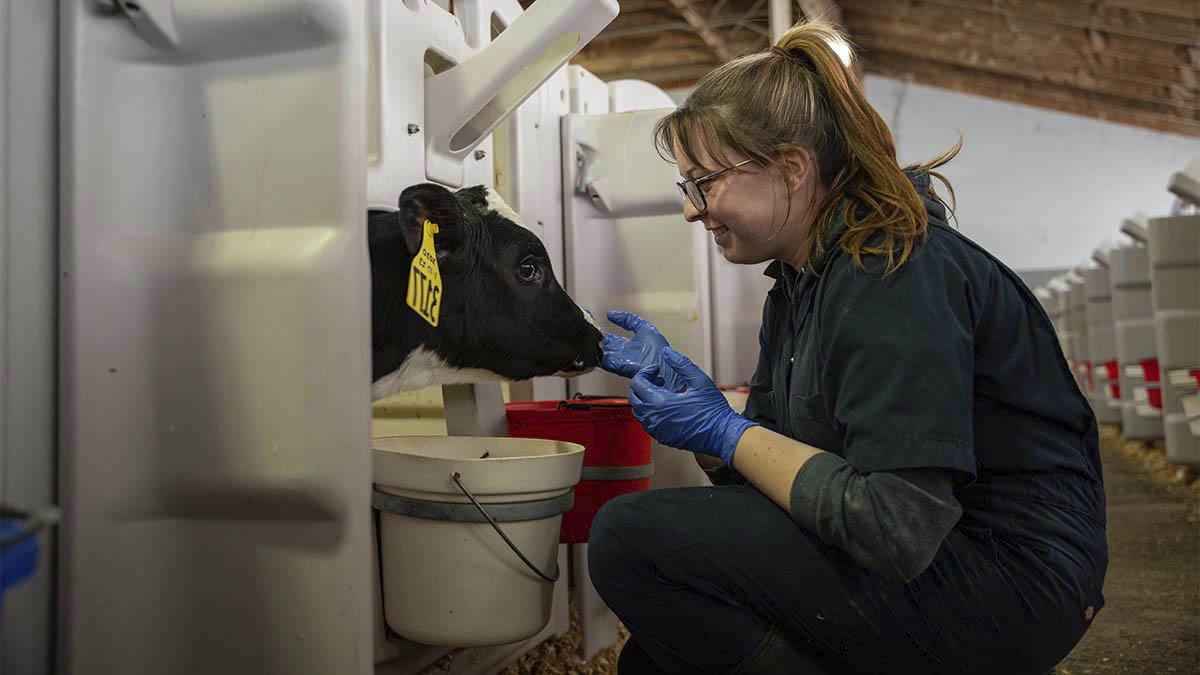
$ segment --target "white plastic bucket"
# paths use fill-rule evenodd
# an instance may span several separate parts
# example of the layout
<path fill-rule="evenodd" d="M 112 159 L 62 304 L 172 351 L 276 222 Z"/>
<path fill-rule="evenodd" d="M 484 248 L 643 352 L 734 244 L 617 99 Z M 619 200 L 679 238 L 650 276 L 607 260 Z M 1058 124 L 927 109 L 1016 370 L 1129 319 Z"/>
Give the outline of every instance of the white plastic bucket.
<path fill-rule="evenodd" d="M 530 638 L 549 623 L 554 584 L 542 576 L 557 577 L 557 553 L 562 514 L 572 506 L 573 488 L 580 479 L 584 447 L 572 443 L 526 439 L 475 437 L 386 437 L 373 441 L 374 483 L 373 504 L 378 512 L 384 613 L 388 626 L 402 637 L 425 644 L 467 647 L 506 644 Z M 480 512 L 482 508 L 497 522 L 495 528 Z M 506 534 L 512 546 L 497 532 L 496 526 Z M 479 504 L 473 504 L 463 488 L 472 494 Z"/>

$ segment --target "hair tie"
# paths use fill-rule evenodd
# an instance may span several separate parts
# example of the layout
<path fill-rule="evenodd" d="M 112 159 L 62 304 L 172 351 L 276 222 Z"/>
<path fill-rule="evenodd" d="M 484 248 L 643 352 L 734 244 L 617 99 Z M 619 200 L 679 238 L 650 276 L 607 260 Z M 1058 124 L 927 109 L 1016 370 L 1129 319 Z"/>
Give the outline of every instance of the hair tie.
<path fill-rule="evenodd" d="M 777 45 L 774 45 L 770 47 L 769 51 L 783 57 L 788 58 L 796 58 L 790 51 L 781 47 Z"/>
<path fill-rule="evenodd" d="M 816 65 L 808 53 L 802 51 L 796 52 L 777 46 L 772 46 L 770 49 L 771 52 L 784 57 L 800 65 L 806 69 L 812 71 L 816 71 Z"/>

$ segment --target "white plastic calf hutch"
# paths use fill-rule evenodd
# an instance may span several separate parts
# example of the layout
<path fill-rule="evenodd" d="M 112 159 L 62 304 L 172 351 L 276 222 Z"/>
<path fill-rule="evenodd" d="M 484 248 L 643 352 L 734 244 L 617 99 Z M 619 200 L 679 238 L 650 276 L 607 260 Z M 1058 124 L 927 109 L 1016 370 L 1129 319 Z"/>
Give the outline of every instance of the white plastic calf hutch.
<path fill-rule="evenodd" d="M 1069 281 L 1067 321 L 1073 341 L 1073 371 L 1080 390 L 1095 408 L 1091 383 L 1091 361 L 1086 316 L 1085 268 L 1076 268 Z"/>
<path fill-rule="evenodd" d="M 1092 256 L 1097 265 L 1084 269 L 1085 311 L 1090 367 L 1089 397 L 1099 423 L 1121 424 L 1120 385 L 1109 271 L 1109 251 L 1098 249 Z"/>
<path fill-rule="evenodd" d="M 405 186 L 428 180 L 450 186 L 493 184 L 545 243 L 556 272 L 580 303 L 597 314 L 618 307 L 643 313 L 724 384 L 745 382 L 751 368 L 729 344 L 756 344 L 758 321 L 740 315 L 745 295 L 713 297 L 712 282 L 765 291 L 757 270 L 725 269 L 700 230 L 681 221 L 674 168 L 654 155 L 648 129 L 673 103 L 659 90 L 642 82 L 607 83 L 563 63 L 617 15 L 616 0 L 543 0 L 523 13 L 516 0 L 456 0 L 454 14 L 431 0 L 266 0 L 250 3 L 193 0 L 82 0 L 57 4 L 16 2 L 0 10 L 0 59 L 21 54 L 22 69 L 2 63 L 0 133 L 5 147 L 3 227 L 12 245 L 0 255 L 6 281 L 0 335 L 6 378 L 0 394 L 5 464 L 5 498 L 32 505 L 51 503 L 56 484 L 65 515 L 58 560 L 5 608 L 30 620 L 4 623 L 4 672 L 42 672 L 56 653 L 62 673 L 409 673 L 433 663 L 454 649 L 411 642 L 385 627 L 385 597 L 378 561 L 412 535 L 388 536 L 377 551 L 372 516 L 369 297 L 364 221 L 367 206 L 391 208 Z M 589 655 L 615 637 L 611 618 L 589 587 L 581 548 L 571 571 L 566 547 L 523 536 L 519 520 L 509 533 L 540 570 L 562 569 L 558 582 L 536 581 L 537 633 L 524 641 L 461 651 L 448 668 L 457 673 L 490 673 L 567 626 L 567 580 L 574 573 Z M 445 387 L 445 429 L 459 438 L 505 435 L 499 385 Z M 549 378 L 533 384 L 534 398 L 618 392 L 619 383 L 597 374 L 570 385 Z M 656 486 L 704 482 L 685 453 L 662 453 Z M 547 500 L 560 495 L 571 478 L 552 477 L 531 489 Z M 376 476 L 383 493 L 423 489 Z M 458 439 L 458 450 L 496 446 L 483 438 Z M 511 554 L 504 573 L 530 575 Z M 735 302 L 739 311 L 713 312 L 713 303 Z"/>
<path fill-rule="evenodd" d="M 1184 373 L 1182 369 L 1172 370 L 1167 376 L 1179 397 L 1184 414 L 1188 421 L 1190 432 L 1195 438 L 1200 438 L 1200 363 L 1195 363 L 1193 367 L 1188 367 Z M 1177 198 L 1178 212 L 1190 207 L 1194 213 L 1200 210 L 1200 159 L 1194 159 L 1185 169 L 1172 175 L 1168 188 Z"/>
<path fill-rule="evenodd" d="M 1163 437 L 1161 407 L 1155 405 L 1160 399 L 1161 392 L 1160 383 L 1152 376 L 1156 374 L 1157 356 L 1149 268 L 1149 256 L 1146 246 L 1140 242 L 1133 242 L 1114 249 L 1110 254 L 1110 273 L 1112 288 L 1112 302 L 1120 380 L 1123 436 L 1132 440 L 1155 440 Z M 1151 381 L 1147 379 L 1148 368 L 1152 375 Z"/>
<path fill-rule="evenodd" d="M 1053 295 L 1051 319 L 1057 334 L 1063 354 L 1073 375 L 1075 374 L 1076 362 L 1075 356 L 1076 346 L 1075 334 L 1070 319 L 1070 290 L 1073 277 L 1071 272 L 1054 278 L 1048 283 L 1048 287 Z"/>
<path fill-rule="evenodd" d="M 1197 385 L 1200 381 L 1200 214 L 1151 219 L 1149 253 L 1159 374 L 1161 382 L 1165 445 L 1168 458 L 1176 463 L 1200 468 L 1200 439 L 1190 428 L 1191 423 L 1200 418 L 1200 412 L 1191 401 L 1197 394 Z M 1189 400 L 1191 410 L 1184 410 L 1184 400 Z"/>

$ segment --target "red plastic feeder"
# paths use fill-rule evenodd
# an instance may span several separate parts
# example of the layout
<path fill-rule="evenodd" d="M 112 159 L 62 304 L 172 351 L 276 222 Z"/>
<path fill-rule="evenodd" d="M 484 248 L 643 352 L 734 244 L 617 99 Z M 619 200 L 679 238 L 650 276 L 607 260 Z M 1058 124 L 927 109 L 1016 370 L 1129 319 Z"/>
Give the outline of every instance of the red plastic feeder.
<path fill-rule="evenodd" d="M 1156 409 L 1161 410 L 1163 406 L 1159 364 L 1157 359 L 1144 359 L 1139 362 L 1142 368 L 1144 379 L 1147 384 L 1147 395 L 1149 404 Z"/>
<path fill-rule="evenodd" d="M 1117 359 L 1107 361 L 1103 364 L 1106 372 L 1109 384 L 1111 397 L 1114 400 L 1120 401 L 1121 393 L 1119 381 L 1119 369 Z"/>
<path fill-rule="evenodd" d="M 563 515 L 560 537 L 562 543 L 587 543 L 594 516 L 605 503 L 619 495 L 649 490 L 653 472 L 652 441 L 633 416 L 630 404 L 623 398 L 584 398 L 567 401 L 520 402 L 505 404 L 510 437 L 556 440 L 577 443 L 585 447 L 582 480 L 575 488 L 573 508 Z"/>

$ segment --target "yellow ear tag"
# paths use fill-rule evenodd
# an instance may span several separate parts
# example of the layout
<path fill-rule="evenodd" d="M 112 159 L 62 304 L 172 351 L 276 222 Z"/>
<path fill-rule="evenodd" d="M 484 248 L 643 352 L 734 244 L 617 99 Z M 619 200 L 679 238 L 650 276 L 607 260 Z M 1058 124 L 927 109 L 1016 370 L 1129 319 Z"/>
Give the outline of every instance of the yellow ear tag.
<path fill-rule="evenodd" d="M 410 271 L 408 286 L 407 304 L 432 326 L 437 327 L 442 293 L 442 286 L 433 236 L 439 232 L 439 226 L 425 219 L 422 245 L 414 257 Z"/>

